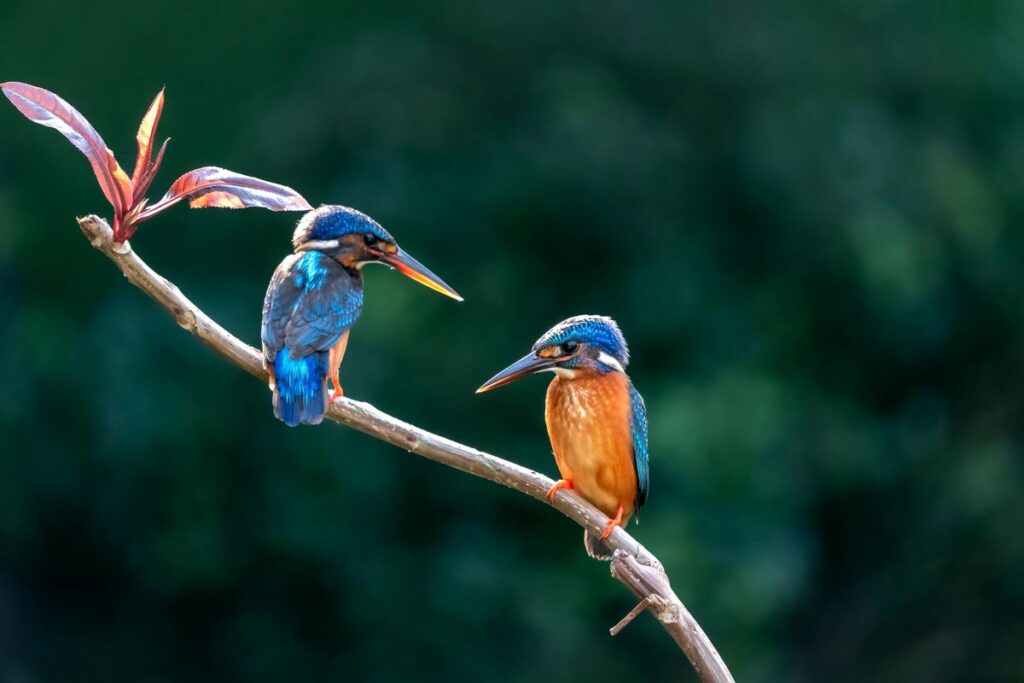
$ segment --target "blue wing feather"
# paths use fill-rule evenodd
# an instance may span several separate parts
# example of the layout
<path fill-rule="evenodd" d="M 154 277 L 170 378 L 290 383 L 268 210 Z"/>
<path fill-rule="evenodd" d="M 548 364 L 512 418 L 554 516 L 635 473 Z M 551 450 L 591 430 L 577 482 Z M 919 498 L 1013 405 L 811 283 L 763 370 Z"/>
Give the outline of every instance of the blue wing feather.
<path fill-rule="evenodd" d="M 264 304 L 262 338 L 268 362 L 272 362 L 280 348 L 288 347 L 293 359 L 299 359 L 313 352 L 326 350 L 333 346 L 354 323 L 360 315 L 363 299 L 362 284 L 333 259 L 318 252 L 312 251 L 299 256 L 291 256 L 283 261 L 273 275 Z"/>
<path fill-rule="evenodd" d="M 268 365 L 273 364 L 278 351 L 284 346 L 285 328 L 296 303 L 303 293 L 303 289 L 295 286 L 291 281 L 291 269 L 299 259 L 299 255 L 290 255 L 281 262 L 275 271 L 269 284 L 265 297 L 262 316 L 261 338 L 263 345 L 265 359 Z"/>
<path fill-rule="evenodd" d="M 355 322 L 361 310 L 362 300 L 362 289 L 352 287 L 347 276 L 343 278 L 333 278 L 319 288 L 306 293 L 292 315 L 285 328 L 285 345 L 290 349 L 293 358 L 301 357 L 311 352 L 327 350 L 334 345 Z"/>
<path fill-rule="evenodd" d="M 637 480 L 636 509 L 642 508 L 646 504 L 649 490 L 649 461 L 648 438 L 648 427 L 645 404 L 643 398 L 630 381 L 629 387 L 631 404 L 631 426 L 634 464 Z"/>

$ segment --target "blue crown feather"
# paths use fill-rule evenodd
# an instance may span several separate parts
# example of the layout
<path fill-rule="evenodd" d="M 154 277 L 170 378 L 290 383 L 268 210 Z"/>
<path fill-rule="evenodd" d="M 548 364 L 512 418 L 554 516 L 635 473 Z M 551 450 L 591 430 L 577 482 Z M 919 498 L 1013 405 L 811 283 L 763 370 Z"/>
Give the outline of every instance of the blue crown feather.
<path fill-rule="evenodd" d="M 345 235 L 369 233 L 387 242 L 394 242 L 392 236 L 378 223 L 368 216 L 354 209 L 338 205 L 324 205 L 306 214 L 299 220 L 293 235 L 293 246 L 297 247 L 305 242 L 336 239 Z"/>
<path fill-rule="evenodd" d="M 592 345 L 614 357 L 624 369 L 628 364 L 629 354 L 626 342 L 619 328 L 613 319 L 605 316 L 589 315 L 582 315 L 567 319 L 558 324 L 542 336 L 533 346 L 533 350 L 561 344 L 567 341 L 574 341 Z"/>

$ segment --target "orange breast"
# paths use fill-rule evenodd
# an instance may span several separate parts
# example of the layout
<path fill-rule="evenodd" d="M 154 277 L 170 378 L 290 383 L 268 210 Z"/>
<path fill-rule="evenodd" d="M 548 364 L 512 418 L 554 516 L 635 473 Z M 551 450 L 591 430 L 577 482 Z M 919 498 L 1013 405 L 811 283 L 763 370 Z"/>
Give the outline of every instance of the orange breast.
<path fill-rule="evenodd" d="M 571 481 L 576 491 L 611 518 L 622 504 L 625 520 L 633 511 L 637 483 L 633 462 L 628 379 L 624 374 L 616 372 L 603 374 L 586 371 L 571 379 L 556 376 L 548 388 L 546 404 L 546 422 L 557 465 L 562 478 Z"/>

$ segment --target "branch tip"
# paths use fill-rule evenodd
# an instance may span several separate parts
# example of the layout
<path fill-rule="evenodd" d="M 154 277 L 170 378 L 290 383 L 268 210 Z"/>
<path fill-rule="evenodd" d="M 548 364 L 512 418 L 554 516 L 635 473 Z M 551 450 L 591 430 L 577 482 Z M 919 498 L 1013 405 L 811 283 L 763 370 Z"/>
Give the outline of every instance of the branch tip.
<path fill-rule="evenodd" d="M 617 635 L 627 626 L 642 612 L 648 608 L 657 596 L 649 595 L 641 600 L 634 608 L 622 618 L 619 622 L 609 629 L 609 633 L 613 637 Z"/>

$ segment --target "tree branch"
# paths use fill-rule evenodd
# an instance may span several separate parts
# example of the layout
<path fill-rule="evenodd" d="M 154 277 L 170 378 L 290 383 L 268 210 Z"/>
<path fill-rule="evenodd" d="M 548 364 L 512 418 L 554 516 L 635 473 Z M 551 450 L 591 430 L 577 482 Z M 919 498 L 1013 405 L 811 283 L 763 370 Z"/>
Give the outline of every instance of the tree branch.
<path fill-rule="evenodd" d="M 516 490 L 542 502 L 547 502 L 545 495 L 554 482 L 542 474 L 418 428 L 389 416 L 367 403 L 341 398 L 332 403 L 327 414 L 329 419 L 426 458 Z M 617 527 L 607 542 L 615 550 L 610 574 L 633 592 L 681 648 L 704 683 L 733 683 L 733 678 L 720 656 L 697 622 L 672 590 L 667 575 L 658 559 L 622 529 Z M 226 331 L 184 296 L 175 285 L 158 274 L 136 255 L 128 243 L 114 243 L 109 225 L 101 218 L 91 215 L 78 219 L 79 226 L 92 245 L 112 260 L 129 281 L 170 312 L 179 325 L 226 359 L 265 383 L 268 376 L 262 365 L 262 354 Z M 562 490 L 550 504 L 585 529 L 600 533 L 608 521 L 606 516 L 574 493 Z M 629 623 L 625 618 L 617 627 L 616 633 Z"/>

